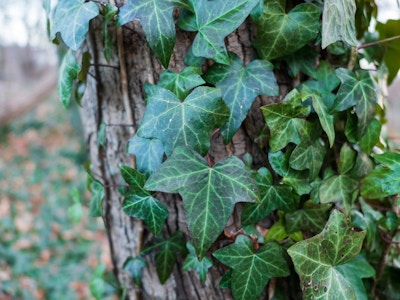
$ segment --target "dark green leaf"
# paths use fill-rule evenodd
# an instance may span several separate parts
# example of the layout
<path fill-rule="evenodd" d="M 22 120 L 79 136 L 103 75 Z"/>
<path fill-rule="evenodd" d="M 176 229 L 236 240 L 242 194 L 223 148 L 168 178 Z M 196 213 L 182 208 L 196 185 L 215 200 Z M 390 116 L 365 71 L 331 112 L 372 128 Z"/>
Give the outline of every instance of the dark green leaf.
<path fill-rule="evenodd" d="M 219 287 L 222 288 L 231 288 L 232 280 L 232 274 L 233 270 L 231 269 L 229 269 L 223 276 L 220 281 L 219 283 Z"/>
<path fill-rule="evenodd" d="M 349 172 L 353 167 L 355 163 L 357 154 L 349 144 L 345 143 L 342 147 L 340 151 L 340 154 L 338 166 L 338 170 L 340 174 L 345 174 Z"/>
<path fill-rule="evenodd" d="M 126 0 L 123 6 L 120 8 L 118 16 L 118 24 L 121 26 L 136 19 L 140 21 L 148 42 L 150 46 L 165 68 L 167 68 L 174 48 L 176 34 L 173 16 L 173 11 L 176 7 L 175 1 L 165 0 L 150 1 L 146 0 Z"/>
<path fill-rule="evenodd" d="M 355 28 L 355 19 L 356 5 L 355 1 L 339 0 L 324 0 L 324 8 L 322 16 L 322 48 L 324 49 L 329 45 L 334 43 L 338 41 L 343 41 L 347 43 L 352 46 L 356 46 L 357 42 Z"/>
<path fill-rule="evenodd" d="M 285 219 L 286 229 L 288 233 L 295 232 L 301 230 L 305 230 L 317 233 L 321 232 L 325 225 L 329 216 L 329 212 L 333 206 L 330 204 L 315 204 L 311 201 L 306 201 L 301 209 L 294 212 L 285 214 Z"/>
<path fill-rule="evenodd" d="M 304 298 L 308 299 L 312 298 L 317 299 L 356 299 L 356 289 L 353 285 L 356 281 L 350 277 L 355 274 L 342 274 L 343 268 L 350 268 L 354 263 L 352 261 L 360 251 L 366 232 L 355 232 L 348 220 L 346 220 L 344 215 L 335 209 L 331 215 L 323 231 L 319 234 L 309 239 L 299 242 L 288 249 L 288 253 L 292 259 L 297 273 L 299 274 Z M 356 284 L 360 284 L 359 280 Z"/>
<path fill-rule="evenodd" d="M 114 18 L 118 11 L 118 9 L 115 5 L 108 4 L 104 6 L 102 16 L 103 14 L 102 23 L 102 35 L 104 46 L 104 51 L 103 49 L 104 56 L 108 63 L 109 62 L 110 62 L 114 45 L 111 32 L 110 31 L 108 27 L 110 23 Z"/>
<path fill-rule="evenodd" d="M 352 169 L 349 175 L 353 178 L 355 179 L 359 179 L 363 177 L 367 174 L 372 171 L 374 167 L 374 163 L 370 157 L 370 156 L 360 151 L 357 155 L 354 167 Z"/>
<path fill-rule="evenodd" d="M 357 71 L 354 73 L 346 69 L 341 68 L 336 70 L 336 74 L 340 79 L 342 83 L 338 92 L 336 102 L 335 111 L 342 111 L 354 106 L 355 106 L 358 119 L 358 136 L 363 136 L 366 130 L 374 116 L 377 99 L 376 89 L 369 73 L 369 72 L 362 70 Z"/>
<path fill-rule="evenodd" d="M 77 51 L 85 39 L 89 26 L 89 21 L 99 14 L 99 6 L 94 2 L 85 2 L 85 0 L 69 0 L 67 1 L 59 1 L 56 6 L 51 29 L 51 39 L 55 38 L 57 32 L 59 31 L 65 44 L 72 50 Z"/>
<path fill-rule="evenodd" d="M 400 193 L 400 154 L 391 152 L 378 155 L 374 155 L 374 159 L 383 164 L 377 167 L 370 173 L 366 176 L 362 182 L 361 189 L 361 195 L 366 198 L 371 198 L 371 199 L 387 197 L 388 196 L 398 194 Z"/>
<path fill-rule="evenodd" d="M 297 198 L 290 187 L 286 185 L 274 185 L 273 182 L 272 176 L 266 168 L 261 168 L 256 175 L 256 181 L 259 188 L 261 203 L 246 203 L 243 208 L 241 218 L 242 224 L 253 224 L 263 219 L 276 209 L 282 210 L 286 212 L 292 211 L 297 201 Z"/>
<path fill-rule="evenodd" d="M 366 154 L 370 154 L 373 148 L 379 141 L 382 124 L 375 118 L 373 118 L 367 129 L 365 133 L 361 138 L 359 142 L 360 147 Z"/>
<path fill-rule="evenodd" d="M 131 276 L 134 283 L 138 286 L 142 286 L 142 269 L 148 266 L 145 260 L 140 256 L 139 256 L 134 258 L 132 257 L 128 257 L 123 266 L 123 269 L 129 272 Z"/>
<path fill-rule="evenodd" d="M 299 72 L 301 72 L 313 78 L 315 77 L 315 70 L 316 58 L 319 56 L 315 49 L 307 45 L 299 50 L 282 58 L 285 60 L 288 66 L 288 72 L 291 77 L 296 77 Z"/>
<path fill-rule="evenodd" d="M 285 11 L 285 5 L 286 1 L 275 0 L 265 1 L 264 12 L 260 18 L 257 33 L 257 44 L 260 55 L 263 59 L 270 60 L 290 54 L 301 48 L 316 37 L 320 28 L 319 18 L 321 13 L 318 7 L 312 4 L 308 3 L 296 5 L 287 15 Z"/>
<path fill-rule="evenodd" d="M 258 200 L 257 187 L 250 171 L 246 169 L 242 161 L 233 156 L 227 158 L 210 167 L 202 157 L 188 148 L 178 147 L 173 153 L 169 159 L 155 172 L 150 177 L 145 186 L 146 189 L 171 193 L 180 193 L 183 199 L 189 229 L 192 235 L 193 242 L 200 258 L 204 256 L 207 250 L 223 230 L 233 210 L 235 203 L 240 202 L 251 202 Z"/>
<path fill-rule="evenodd" d="M 189 270 L 193 270 L 197 272 L 202 282 L 205 282 L 207 273 L 209 268 L 213 265 L 211 260 L 209 258 L 205 257 L 203 257 L 199 262 L 195 249 L 191 243 L 187 242 L 186 246 L 189 251 L 189 253 L 186 258 L 184 262 L 183 269 L 185 271 Z"/>
<path fill-rule="evenodd" d="M 253 243 L 249 238 L 243 235 L 239 235 L 236 239 L 235 243 L 214 252 L 213 255 L 219 260 L 233 269 L 232 274 L 232 282 L 231 286 L 233 295 L 235 299 L 241 299 L 246 300 L 257 299 L 268 282 L 271 277 L 283 277 L 289 275 L 289 270 L 286 262 L 283 256 L 282 250 L 278 244 L 273 242 L 267 243 L 255 252 L 253 248 Z"/>
<path fill-rule="evenodd" d="M 357 195 L 358 182 L 347 175 L 335 175 L 324 180 L 320 186 L 319 191 L 320 203 L 331 203 L 342 204 L 347 212 L 350 210 Z"/>
<path fill-rule="evenodd" d="M 337 88 L 340 83 L 340 79 L 336 76 L 335 71 L 331 64 L 326 61 L 321 61 L 316 72 L 315 78 L 318 80 L 327 91 L 331 92 Z"/>
<path fill-rule="evenodd" d="M 196 67 L 189 67 L 184 68 L 181 73 L 177 73 L 171 70 L 166 70 L 161 73 L 159 80 L 157 84 L 159 86 L 169 90 L 175 94 L 180 100 L 184 100 L 188 95 L 191 90 L 196 87 L 205 83 L 205 82 L 201 77 L 201 69 Z"/>
<path fill-rule="evenodd" d="M 279 95 L 279 89 L 272 70 L 272 66 L 269 62 L 261 60 L 255 60 L 244 67 L 239 57 L 235 53 L 230 53 L 231 61 L 230 65 L 224 65 L 216 64 L 206 74 L 205 79 L 210 83 L 215 84 L 217 88 L 221 88 L 222 92 L 222 98 L 229 108 L 231 113 L 227 124 L 221 127 L 221 133 L 224 138 L 224 142 L 228 143 L 239 128 L 246 117 L 255 99 L 258 95 L 275 96 Z"/>
<path fill-rule="evenodd" d="M 73 86 L 74 80 L 78 78 L 78 73 L 80 70 L 80 66 L 78 65 L 75 56 L 70 49 L 65 55 L 60 66 L 58 82 L 57 88 L 57 92 L 60 98 L 60 100 L 64 108 L 68 108 L 70 104 Z"/>
<path fill-rule="evenodd" d="M 290 167 L 296 170 L 302 170 L 309 169 L 309 177 L 311 181 L 315 179 L 318 175 L 322 165 L 326 153 L 326 149 L 321 139 L 319 137 L 322 130 L 318 127 L 316 123 L 306 122 L 306 126 L 298 128 L 301 141 L 296 147 L 291 154 L 289 162 Z"/>
<path fill-rule="evenodd" d="M 203 155 L 207 153 L 210 145 L 210 138 L 212 131 L 222 125 L 227 121 L 229 114 L 229 110 L 221 99 L 221 95 L 218 89 L 207 87 L 196 87 L 182 103 L 171 91 L 155 86 L 154 90 L 147 100 L 148 101 L 145 113 L 142 122 L 138 131 L 139 136 L 147 138 L 158 138 L 163 143 L 167 157 L 171 154 L 174 148 L 180 146 L 189 146 Z"/>
<path fill-rule="evenodd" d="M 129 186 L 129 191 L 122 204 L 122 210 L 129 216 L 142 219 L 146 224 L 155 236 L 159 235 L 163 227 L 165 221 L 168 216 L 168 210 L 162 203 L 155 198 L 143 187 L 146 181 L 146 176 L 134 169 L 127 166 L 121 166 L 120 168 L 121 174 L 126 182 Z"/>
<path fill-rule="evenodd" d="M 87 77 L 91 63 L 91 54 L 88 52 L 84 52 L 82 55 L 82 61 L 81 68 L 79 72 L 77 78 L 78 76 L 79 81 L 86 83 Z"/>
<path fill-rule="evenodd" d="M 195 39 L 192 45 L 192 51 L 195 56 L 200 57 L 210 58 L 219 63 L 226 64 L 230 63 L 224 41 L 224 38 L 240 26 L 250 13 L 254 7 L 258 4 L 259 0 L 232 0 L 228 2 L 223 0 L 207 1 L 199 1 L 189 0 L 193 13 L 186 11 L 182 14 L 178 25 L 183 29 L 189 31 L 198 31 Z"/>
<path fill-rule="evenodd" d="M 162 163 L 164 152 L 164 148 L 161 141 L 157 139 L 150 139 L 142 138 L 136 135 L 132 138 L 128 140 L 128 148 L 127 153 L 135 155 L 136 161 L 136 166 L 137 170 L 146 174 L 149 175 L 157 169 Z"/>
<path fill-rule="evenodd" d="M 261 109 L 267 124 L 270 129 L 271 133 L 270 146 L 273 153 L 283 148 L 289 143 L 299 144 L 301 140 L 299 133 L 300 128 L 306 127 L 306 121 L 300 117 L 306 117 L 309 113 L 311 109 L 307 106 L 303 106 L 300 93 L 296 90 L 292 90 L 285 98 L 283 102 L 262 107 Z"/>

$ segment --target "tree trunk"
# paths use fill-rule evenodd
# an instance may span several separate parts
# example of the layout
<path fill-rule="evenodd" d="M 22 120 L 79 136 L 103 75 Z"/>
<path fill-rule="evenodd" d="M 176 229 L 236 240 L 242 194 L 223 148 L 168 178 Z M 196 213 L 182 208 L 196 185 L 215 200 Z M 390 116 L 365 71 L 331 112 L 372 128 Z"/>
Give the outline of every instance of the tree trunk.
<path fill-rule="evenodd" d="M 143 284 L 142 288 L 135 287 L 128 273 L 122 269 L 125 260 L 130 256 L 137 256 L 143 244 L 150 238 L 151 234 L 142 224 L 142 222 L 129 217 L 121 209 L 122 198 L 115 185 L 122 183 L 118 165 L 124 164 L 132 166 L 132 158 L 126 152 L 128 139 L 132 137 L 140 122 L 145 108 L 144 83 L 156 83 L 163 68 L 148 46 L 143 31 L 138 23 L 132 23 L 120 29 L 119 33 L 114 28 L 115 40 L 112 59 L 109 63 L 104 59 L 101 26 L 95 19 L 91 24 L 91 28 L 85 46 L 80 50 L 91 52 L 94 65 L 90 70 L 85 94 L 82 100 L 82 119 L 84 123 L 86 139 L 89 146 L 93 175 L 105 185 L 106 194 L 103 205 L 103 217 L 109 240 L 115 273 L 122 288 L 126 288 L 127 299 L 232 299 L 229 289 L 220 289 L 218 285 L 220 276 L 226 271 L 216 262 L 208 274 L 206 282 L 202 283 L 196 273 L 182 271 L 182 260 L 179 260 L 169 280 L 163 286 L 158 282 L 154 261 L 149 261 L 142 278 Z M 267 101 L 271 102 L 278 99 L 258 98 L 255 103 L 251 112 L 241 128 L 228 145 L 224 145 L 219 133 L 212 137 L 210 155 L 215 162 L 230 155 L 241 157 L 247 152 L 252 154 L 256 166 L 262 161 L 260 146 L 254 143 L 255 138 L 264 125 L 259 107 Z M 168 236 L 179 230 L 188 233 L 182 202 L 178 195 L 162 194 L 158 197 L 168 208 L 169 216 L 163 233 Z M 246 64 L 255 56 L 251 44 L 254 33 L 251 23 L 246 23 L 226 39 L 228 49 L 239 55 Z M 178 30 L 175 48 L 169 68 L 179 72 L 184 68 L 183 57 L 190 45 L 194 34 Z M 106 147 L 98 146 L 98 130 L 101 123 L 106 123 Z"/>

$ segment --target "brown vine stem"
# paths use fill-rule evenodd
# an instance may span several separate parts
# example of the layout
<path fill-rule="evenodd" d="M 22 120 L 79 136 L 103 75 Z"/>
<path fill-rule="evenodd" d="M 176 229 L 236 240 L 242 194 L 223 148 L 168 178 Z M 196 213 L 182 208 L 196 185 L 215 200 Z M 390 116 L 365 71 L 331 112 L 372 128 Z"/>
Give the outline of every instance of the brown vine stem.
<path fill-rule="evenodd" d="M 388 38 L 373 42 L 364 44 L 357 47 L 357 51 L 361 49 L 362 49 L 373 46 L 377 45 L 394 40 L 399 39 L 400 39 L 400 35 L 399 35 L 397 36 L 396 36 Z"/>

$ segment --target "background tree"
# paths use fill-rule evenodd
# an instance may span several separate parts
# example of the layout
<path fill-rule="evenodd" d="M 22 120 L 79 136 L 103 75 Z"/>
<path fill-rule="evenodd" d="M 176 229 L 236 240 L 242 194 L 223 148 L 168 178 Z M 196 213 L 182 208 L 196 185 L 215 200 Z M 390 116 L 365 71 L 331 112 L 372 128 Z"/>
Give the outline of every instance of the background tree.
<path fill-rule="evenodd" d="M 376 38 L 366 31 L 377 9 L 373 1 L 267 1 L 251 0 L 218 1 L 170 0 L 154 1 L 138 0 L 109 2 L 74 0 L 59 1 L 51 21 L 51 37 L 64 42 L 69 49 L 60 68 L 59 93 L 64 107 L 69 105 L 75 82 L 78 78 L 75 98 L 82 106 L 82 118 L 90 151 L 89 186 L 92 192 L 91 214 L 103 218 L 108 235 L 116 274 L 123 294 L 130 299 L 252 299 L 260 296 L 286 298 L 339 297 L 346 299 L 366 298 L 368 293 L 394 295 L 399 292 L 392 286 L 385 289 L 380 286 L 382 275 L 390 283 L 394 263 L 386 263 L 388 258 L 394 259 L 399 252 L 391 251 L 392 239 L 398 239 L 398 201 L 395 196 L 399 191 L 398 173 L 399 155 L 393 152 L 376 155 L 374 149 L 390 150 L 380 139 L 383 106 L 378 104 L 377 82 L 386 73 L 391 81 L 398 68 L 389 67 L 386 58 L 398 41 L 392 40 L 385 55 L 380 45 L 361 52 L 360 42 Z M 377 68 L 374 77 L 360 66 L 360 59 L 366 59 Z M 389 34 L 391 25 L 379 24 L 380 34 Z"/>

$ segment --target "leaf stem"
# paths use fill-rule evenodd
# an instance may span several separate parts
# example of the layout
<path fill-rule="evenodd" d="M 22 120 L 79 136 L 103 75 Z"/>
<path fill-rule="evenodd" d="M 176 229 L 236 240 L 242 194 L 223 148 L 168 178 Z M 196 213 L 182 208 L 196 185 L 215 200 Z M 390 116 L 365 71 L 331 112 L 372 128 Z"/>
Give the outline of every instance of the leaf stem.
<path fill-rule="evenodd" d="M 362 49 L 373 46 L 387 42 L 398 39 L 400 39 L 400 35 L 396 36 L 380 40 L 377 41 L 364 44 L 357 47 L 357 51 L 361 49 Z"/>

